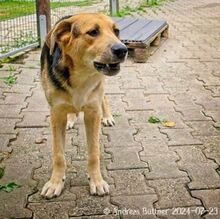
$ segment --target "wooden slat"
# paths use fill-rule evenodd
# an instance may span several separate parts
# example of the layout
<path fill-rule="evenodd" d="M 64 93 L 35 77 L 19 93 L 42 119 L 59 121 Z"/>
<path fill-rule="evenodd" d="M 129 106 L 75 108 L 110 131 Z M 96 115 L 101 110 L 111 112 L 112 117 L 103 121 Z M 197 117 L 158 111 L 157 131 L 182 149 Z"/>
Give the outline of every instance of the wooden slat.
<path fill-rule="evenodd" d="M 138 18 L 123 18 L 122 20 L 116 21 L 117 24 L 120 30 L 121 31 L 133 24 L 137 21 L 138 21 Z"/>
<path fill-rule="evenodd" d="M 135 35 L 135 36 L 134 40 L 138 41 L 142 41 L 146 42 L 152 37 L 158 33 L 161 29 L 167 25 L 168 24 L 164 21 L 160 21 L 152 20 L 148 25 L 143 28 L 138 32 Z"/>
<path fill-rule="evenodd" d="M 125 29 L 120 32 L 120 39 L 125 41 L 128 40 L 130 41 L 135 40 L 135 37 L 137 33 L 147 26 L 150 21 L 148 20 L 138 19 L 140 20 L 138 20 L 134 23 Z"/>

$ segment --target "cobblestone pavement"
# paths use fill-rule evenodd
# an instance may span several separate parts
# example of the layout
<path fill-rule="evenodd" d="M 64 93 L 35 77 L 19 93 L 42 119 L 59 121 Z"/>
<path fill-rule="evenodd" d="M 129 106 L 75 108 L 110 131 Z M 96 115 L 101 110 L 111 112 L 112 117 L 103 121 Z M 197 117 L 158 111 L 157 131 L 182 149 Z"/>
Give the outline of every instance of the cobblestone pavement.
<path fill-rule="evenodd" d="M 0 191 L 0 219 L 18 218 L 50 219 L 85 218 L 89 219 L 136 218 L 154 218 L 181 219 L 200 218 L 199 213 L 203 212 L 203 218 L 210 219 L 220 218 L 220 212 L 215 216 L 216 210 L 220 211 L 220 133 L 219 129 L 220 119 L 220 2 L 216 0 L 208 0 L 186 1 L 177 0 L 168 2 L 163 6 L 149 11 L 141 15 L 151 19 L 166 19 L 170 25 L 170 37 L 145 64 L 135 64 L 129 59 L 124 65 L 120 74 L 116 77 L 107 79 L 106 92 L 109 98 L 117 125 L 112 128 L 103 127 L 101 139 L 102 151 L 101 162 L 104 177 L 110 185 L 111 191 L 110 196 L 100 197 L 90 196 L 86 172 L 86 152 L 84 126 L 80 118 L 76 124 L 74 129 L 67 132 L 66 153 L 68 166 L 67 171 L 67 180 L 64 192 L 60 197 L 50 200 L 45 200 L 40 197 L 39 192 L 43 185 L 49 178 L 51 171 L 51 137 L 49 127 L 48 109 L 39 79 L 39 50 L 30 52 L 22 64 L 12 64 L 16 69 L 17 83 L 10 88 L 0 80 L 0 165 L 5 167 L 5 174 L 0 183 L 15 182 L 23 186 L 10 193 Z M 166 128 L 157 124 L 151 124 L 146 121 L 152 115 L 166 118 L 176 122 L 176 126 L 172 128 Z M 9 66 L 5 65 L 0 70 L 1 77 L 9 75 Z M 119 216 L 119 210 L 124 210 Z M 207 212 L 202 211 L 203 207 Z"/>

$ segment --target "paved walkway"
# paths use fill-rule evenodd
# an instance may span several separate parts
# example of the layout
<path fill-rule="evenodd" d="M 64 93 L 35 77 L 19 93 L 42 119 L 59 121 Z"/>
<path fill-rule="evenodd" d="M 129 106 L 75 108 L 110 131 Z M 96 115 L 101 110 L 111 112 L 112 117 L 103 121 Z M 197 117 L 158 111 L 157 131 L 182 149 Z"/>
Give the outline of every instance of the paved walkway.
<path fill-rule="evenodd" d="M 74 129 L 67 133 L 66 151 L 67 163 L 67 180 L 64 192 L 61 197 L 50 200 L 45 200 L 40 197 L 40 191 L 43 185 L 49 178 L 51 171 L 51 137 L 49 127 L 48 108 L 41 87 L 39 79 L 39 50 L 30 52 L 22 64 L 12 64 L 16 69 L 17 83 L 10 88 L 0 80 L 0 165 L 5 167 L 5 176 L 0 180 L 0 184 L 14 181 L 23 186 L 10 193 L 0 191 L 0 219 L 19 218 L 50 219 L 85 218 L 89 219 L 134 218 L 165 218 L 169 219 L 184 218 L 200 218 L 201 213 L 207 219 L 220 218 L 220 146 L 220 133 L 219 129 L 220 119 L 220 6 L 219 0 L 199 0 L 195 1 L 185 0 L 169 1 L 165 6 L 141 14 L 149 18 L 166 19 L 170 25 L 170 37 L 150 59 L 146 64 L 134 64 L 131 59 L 125 63 L 120 74 L 113 78 L 107 78 L 107 91 L 117 124 L 115 128 L 102 128 L 101 144 L 102 148 L 102 170 L 104 177 L 111 186 L 111 195 L 103 197 L 96 197 L 90 196 L 86 174 L 86 153 L 84 127 L 80 118 Z M 151 124 L 146 121 L 151 115 L 163 117 L 176 122 L 176 126 L 172 128 L 166 128 L 157 124 Z M 0 69 L 0 77 L 9 75 L 9 64 Z"/>

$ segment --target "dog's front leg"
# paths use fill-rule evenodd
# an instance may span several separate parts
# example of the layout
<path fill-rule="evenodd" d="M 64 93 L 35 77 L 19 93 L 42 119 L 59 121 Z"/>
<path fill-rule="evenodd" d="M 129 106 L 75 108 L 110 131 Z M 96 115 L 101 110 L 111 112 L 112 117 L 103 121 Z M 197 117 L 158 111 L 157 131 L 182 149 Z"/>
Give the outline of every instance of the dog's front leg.
<path fill-rule="evenodd" d="M 67 119 L 67 114 L 64 109 L 60 108 L 62 107 L 58 107 L 54 109 L 51 109 L 51 118 L 52 140 L 52 151 L 53 165 L 53 169 L 52 174 L 50 179 L 44 186 L 42 190 L 41 195 L 47 198 L 50 198 L 55 197 L 60 195 L 64 186 L 66 164 L 64 152 L 65 138 L 65 134 Z"/>
<path fill-rule="evenodd" d="M 99 137 L 101 118 L 101 109 L 96 109 L 88 108 L 83 112 L 85 113 L 84 117 L 86 130 L 88 149 L 88 171 L 90 179 L 90 193 L 93 195 L 99 195 L 101 196 L 109 193 L 109 186 L 103 179 L 100 170 L 100 152 L 99 141 Z"/>
<path fill-rule="evenodd" d="M 102 104 L 102 113 L 103 117 L 102 120 L 102 124 L 105 126 L 114 126 L 115 124 L 115 122 L 111 113 L 111 112 L 107 96 L 106 95 L 103 97 Z"/>

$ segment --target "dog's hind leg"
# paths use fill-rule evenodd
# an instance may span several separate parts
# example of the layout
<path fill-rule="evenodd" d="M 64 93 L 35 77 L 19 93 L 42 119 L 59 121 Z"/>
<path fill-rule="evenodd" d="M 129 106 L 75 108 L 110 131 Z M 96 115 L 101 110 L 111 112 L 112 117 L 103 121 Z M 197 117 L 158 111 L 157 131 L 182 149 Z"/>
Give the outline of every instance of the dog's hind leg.
<path fill-rule="evenodd" d="M 77 115 L 74 113 L 71 113 L 67 114 L 67 124 L 66 129 L 68 130 L 73 128 L 75 123 L 77 119 Z"/>
<path fill-rule="evenodd" d="M 101 196 L 109 193 L 109 185 L 103 180 L 100 169 L 100 155 L 99 136 L 101 120 L 101 109 L 95 109 L 87 108 L 84 112 L 84 118 L 86 130 L 88 149 L 88 172 L 90 179 L 90 192 L 92 195 L 96 195 L 96 194 Z"/>
<path fill-rule="evenodd" d="M 102 120 L 102 124 L 105 126 L 114 126 L 115 124 L 115 122 L 111 113 L 111 111 L 109 105 L 108 99 L 105 95 L 103 98 L 102 105 L 102 116 L 103 114 Z"/>
<path fill-rule="evenodd" d="M 53 148 L 52 149 L 53 167 L 52 174 L 50 179 L 44 186 L 42 190 L 41 195 L 45 197 L 46 198 L 52 198 L 60 195 L 64 186 L 66 164 L 64 152 L 65 138 L 65 134 L 67 118 L 67 115 L 66 110 L 60 107 L 56 107 L 55 109 L 51 109 L 51 118 L 52 140 L 52 144 Z"/>

